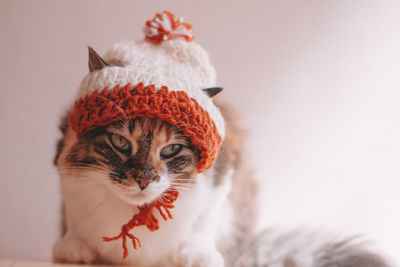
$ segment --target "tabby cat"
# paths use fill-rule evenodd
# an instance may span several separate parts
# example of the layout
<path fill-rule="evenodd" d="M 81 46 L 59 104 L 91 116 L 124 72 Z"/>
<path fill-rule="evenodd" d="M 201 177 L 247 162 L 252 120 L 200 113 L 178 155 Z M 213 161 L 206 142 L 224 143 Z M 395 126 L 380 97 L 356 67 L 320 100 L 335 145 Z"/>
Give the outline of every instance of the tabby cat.
<path fill-rule="evenodd" d="M 63 119 L 61 129 L 63 136 L 59 142 L 55 163 L 61 178 L 61 190 L 63 198 L 65 231 L 62 239 L 55 244 L 53 253 L 55 261 L 74 263 L 145 266 L 210 266 L 214 267 L 229 266 L 324 267 L 382 267 L 389 266 L 382 258 L 365 248 L 355 239 L 334 240 L 322 235 L 308 235 L 301 232 L 282 233 L 270 230 L 259 233 L 254 232 L 257 214 L 257 183 L 247 165 L 242 132 L 235 122 L 233 112 L 224 107 L 220 107 L 226 121 L 226 135 L 213 168 L 201 173 L 196 172 L 200 152 L 178 128 L 158 119 L 143 117 L 128 119 L 122 110 L 120 120 L 91 130 L 78 137 L 71 128 L 67 119 Z M 157 200 L 167 190 L 181 193 L 172 210 L 173 220 L 164 221 L 158 212 L 153 212 L 160 224 L 158 231 L 150 231 L 144 227 L 137 227 L 132 231 L 140 239 L 142 247 L 135 250 L 128 242 L 128 257 L 123 260 L 121 242 L 103 242 L 102 237 L 116 235 L 123 224 L 130 220 L 133 214 L 137 214 L 139 207 Z M 93 54 L 88 61 L 92 67 L 104 60 Z M 216 91 L 205 90 L 211 97 Z"/>

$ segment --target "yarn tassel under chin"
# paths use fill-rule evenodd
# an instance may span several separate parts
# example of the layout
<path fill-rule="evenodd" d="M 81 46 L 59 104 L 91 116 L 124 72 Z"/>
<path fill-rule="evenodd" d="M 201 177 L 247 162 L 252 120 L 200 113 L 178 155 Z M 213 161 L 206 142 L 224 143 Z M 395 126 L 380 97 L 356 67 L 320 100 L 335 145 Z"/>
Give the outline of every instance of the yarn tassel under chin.
<path fill-rule="evenodd" d="M 170 209 L 174 208 L 173 202 L 175 202 L 179 195 L 179 192 L 175 191 L 166 191 L 160 198 L 150 204 L 146 204 L 142 206 L 138 206 L 139 212 L 133 216 L 131 220 L 127 223 L 123 225 L 120 234 L 116 236 L 112 237 L 103 237 L 103 241 L 106 242 L 117 240 L 122 238 L 123 257 L 125 260 L 128 256 L 127 237 L 131 239 L 134 249 L 141 247 L 141 243 L 139 239 L 135 236 L 129 233 L 132 229 L 138 226 L 145 226 L 151 231 L 159 230 L 159 226 L 157 218 L 153 214 L 153 210 L 157 209 L 160 214 L 165 221 L 169 219 L 173 219 Z"/>

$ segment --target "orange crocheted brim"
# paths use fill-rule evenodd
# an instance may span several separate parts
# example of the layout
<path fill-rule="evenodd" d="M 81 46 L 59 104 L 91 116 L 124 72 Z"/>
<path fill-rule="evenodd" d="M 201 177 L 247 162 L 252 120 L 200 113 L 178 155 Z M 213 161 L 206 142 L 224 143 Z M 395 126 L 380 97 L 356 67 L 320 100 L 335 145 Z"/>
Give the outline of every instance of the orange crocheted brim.
<path fill-rule="evenodd" d="M 110 91 L 107 87 L 102 90 L 96 90 L 92 93 L 81 98 L 76 101 L 73 110 L 68 117 L 73 130 L 79 135 L 81 135 L 97 127 L 107 125 L 112 122 L 121 120 L 121 113 L 124 112 L 128 118 L 133 119 L 137 117 L 142 117 L 157 118 L 174 125 L 184 133 L 201 152 L 201 157 L 197 169 L 198 173 L 210 168 L 215 160 L 222 141 L 222 137 L 218 132 L 214 122 L 210 117 L 207 111 L 200 106 L 195 99 L 189 97 L 185 91 L 170 91 L 166 86 L 162 86 L 157 92 L 154 85 L 144 86 L 142 82 L 133 87 L 129 84 L 122 87 L 118 84 Z"/>

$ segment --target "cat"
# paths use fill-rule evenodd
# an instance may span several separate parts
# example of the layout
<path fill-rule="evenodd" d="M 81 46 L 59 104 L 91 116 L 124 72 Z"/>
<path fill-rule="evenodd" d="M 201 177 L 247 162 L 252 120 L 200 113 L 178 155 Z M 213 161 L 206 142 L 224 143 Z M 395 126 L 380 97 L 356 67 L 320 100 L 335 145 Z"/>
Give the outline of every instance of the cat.
<path fill-rule="evenodd" d="M 373 266 L 380 267 L 389 266 L 377 255 L 365 249 L 353 239 L 335 241 L 323 236 L 307 235 L 300 231 L 278 235 L 279 231 L 266 231 L 260 236 L 253 231 L 257 215 L 257 182 L 245 166 L 241 130 L 233 123 L 231 114 L 223 108 L 229 132 L 213 169 L 202 175 L 196 174 L 196 164 L 199 158 L 199 152 L 177 128 L 160 120 L 147 118 L 116 122 L 96 129 L 78 139 L 68 125 L 68 121 L 64 119 L 61 128 L 64 136 L 58 147 L 56 162 L 60 175 L 65 207 L 66 234 L 54 247 L 54 260 L 75 263 L 130 264 L 134 266 L 225 266 L 273 266 L 292 267 L 313 266 L 364 267 Z M 127 260 L 122 259 L 120 243 L 102 243 L 101 236 L 112 235 L 136 212 L 136 206 L 153 201 L 171 186 L 183 193 L 173 210 L 174 220 L 163 222 L 158 231 L 152 232 L 139 228 L 135 229 L 143 244 L 143 248 L 131 251 Z M 133 178 L 147 175 L 157 177 L 151 181 L 136 180 Z"/>
<path fill-rule="evenodd" d="M 200 156 L 200 152 L 187 135 L 174 125 L 160 119 L 143 116 L 129 119 L 122 109 L 118 120 L 95 128 L 81 135 L 76 134 L 67 118 L 63 118 L 60 129 L 63 135 L 58 144 L 55 163 L 60 176 L 61 191 L 63 199 L 65 232 L 62 238 L 53 247 L 53 258 L 57 262 L 116 265 L 149 266 L 209 266 L 213 267 L 232 266 L 305 267 L 390 267 L 385 259 L 360 243 L 357 238 L 334 239 L 322 234 L 306 234 L 302 231 L 285 233 L 268 229 L 260 233 L 255 231 L 259 210 L 257 198 L 259 185 L 247 161 L 243 130 L 236 123 L 237 116 L 227 107 L 218 105 L 225 120 L 226 134 L 215 162 L 211 168 L 201 173 L 197 172 Z M 105 242 L 101 238 L 117 236 L 122 226 L 147 205 L 163 200 L 166 192 L 179 192 L 179 196 L 170 212 L 173 219 L 164 220 L 162 211 L 152 210 L 154 228 L 139 226 L 131 231 L 133 243 L 128 243 L 124 255 L 120 240 Z M 90 72 L 109 65 L 100 56 L 91 51 L 89 58 Z M 222 90 L 213 88 L 203 91 L 212 98 Z"/>

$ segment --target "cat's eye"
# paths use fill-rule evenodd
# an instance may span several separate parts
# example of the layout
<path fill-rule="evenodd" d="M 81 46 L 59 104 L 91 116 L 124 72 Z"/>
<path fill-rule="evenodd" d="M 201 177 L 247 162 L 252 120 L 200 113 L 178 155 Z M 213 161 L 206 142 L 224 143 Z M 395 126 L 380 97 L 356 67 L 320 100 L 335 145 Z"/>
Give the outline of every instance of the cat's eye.
<path fill-rule="evenodd" d="M 170 158 L 176 155 L 181 151 L 182 147 L 182 145 L 178 144 L 172 144 L 163 148 L 160 152 L 161 159 L 162 158 Z"/>
<path fill-rule="evenodd" d="M 111 134 L 110 136 L 110 140 L 113 146 L 117 149 L 123 152 L 125 152 L 129 151 L 130 147 L 130 142 L 124 137 L 120 135 L 116 134 Z"/>

